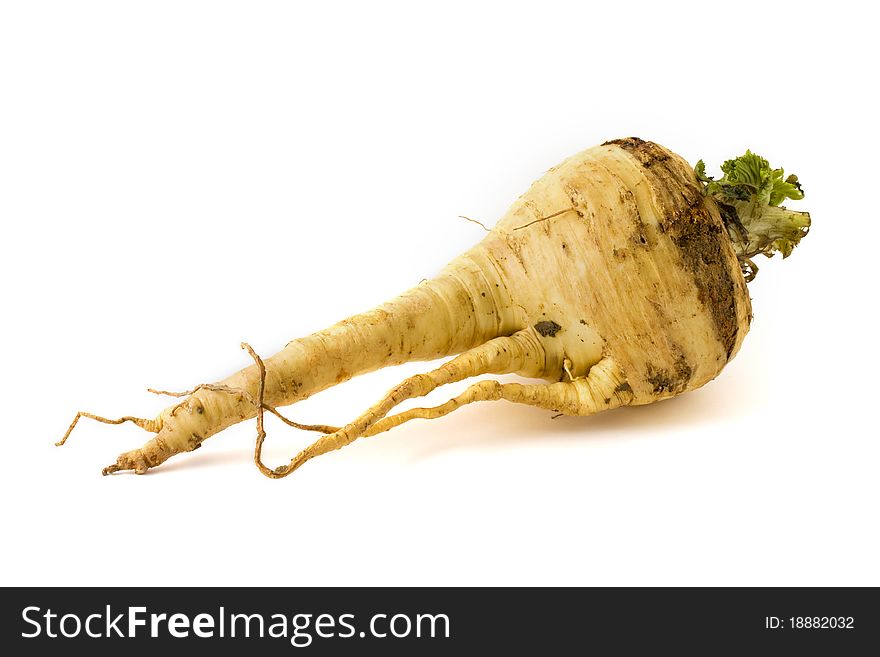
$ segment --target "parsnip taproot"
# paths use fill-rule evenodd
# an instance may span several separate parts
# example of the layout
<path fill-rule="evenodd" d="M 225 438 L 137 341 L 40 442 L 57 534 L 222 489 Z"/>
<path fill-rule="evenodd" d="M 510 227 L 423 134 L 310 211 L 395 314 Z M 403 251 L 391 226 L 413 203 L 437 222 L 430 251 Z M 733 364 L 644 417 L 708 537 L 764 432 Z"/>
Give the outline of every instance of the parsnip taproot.
<path fill-rule="evenodd" d="M 551 169 L 523 195 L 480 243 L 447 265 L 439 275 L 379 307 L 293 342 L 264 362 L 246 346 L 256 362 L 219 383 L 202 386 L 152 420 L 127 417 L 115 421 L 80 412 L 60 443 L 64 443 L 81 415 L 114 423 L 130 420 L 157 434 L 143 446 L 122 454 L 104 473 L 130 469 L 141 474 L 179 453 L 195 450 L 209 437 L 238 422 L 258 416 L 260 430 L 254 457 L 262 473 L 275 478 L 286 476 L 309 459 L 416 418 L 437 418 L 471 402 L 503 399 L 570 415 L 586 415 L 621 406 L 652 403 L 699 387 L 713 379 L 738 350 L 751 322 L 751 306 L 746 283 L 757 271 L 750 257 L 781 251 L 785 258 L 809 228 L 809 214 L 782 209 L 781 200 L 803 198 L 799 183 L 751 153 L 725 163 L 721 180 L 709 179 L 701 162 L 694 169 L 678 156 L 652 142 L 628 137 L 585 150 Z M 262 412 L 297 402 L 359 374 L 409 361 L 457 355 L 433 371 L 404 380 L 366 412 L 342 428 L 291 424 L 325 433 L 288 463 L 273 469 L 262 464 Z M 502 383 L 493 379 L 481 380 L 444 405 L 388 415 L 401 401 L 426 395 L 439 386 L 480 375 L 514 373 L 547 380 L 546 384 Z"/>

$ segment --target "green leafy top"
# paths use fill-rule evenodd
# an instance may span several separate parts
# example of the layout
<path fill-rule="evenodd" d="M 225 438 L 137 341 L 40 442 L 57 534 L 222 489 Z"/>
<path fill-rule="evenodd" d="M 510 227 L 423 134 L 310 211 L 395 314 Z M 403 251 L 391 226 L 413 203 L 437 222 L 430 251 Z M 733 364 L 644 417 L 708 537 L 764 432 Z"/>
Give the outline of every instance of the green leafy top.
<path fill-rule="evenodd" d="M 706 175 L 704 162 L 700 159 L 695 168 L 696 178 L 704 184 L 704 193 L 713 197 L 718 204 L 747 280 L 752 280 L 758 269 L 749 259 L 760 253 L 770 257 L 778 251 L 786 258 L 810 228 L 810 217 L 808 213 L 788 210 L 780 204 L 787 199 L 801 200 L 805 195 L 796 175 L 786 177 L 782 168 L 772 169 L 767 160 L 748 150 L 743 156 L 725 161 L 721 166 L 723 176 L 718 180 Z"/>

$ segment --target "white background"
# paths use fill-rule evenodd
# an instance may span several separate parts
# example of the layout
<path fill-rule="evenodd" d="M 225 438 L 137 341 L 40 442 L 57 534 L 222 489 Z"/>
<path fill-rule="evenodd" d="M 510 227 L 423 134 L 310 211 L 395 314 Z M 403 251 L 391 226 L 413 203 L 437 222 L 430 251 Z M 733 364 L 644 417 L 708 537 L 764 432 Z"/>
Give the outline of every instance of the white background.
<path fill-rule="evenodd" d="M 876 287 L 876 23 L 855 4 L 670 3 L 444 3 L 433 11 L 404 3 L 44 2 L 4 3 L 0 16 L 0 189 L 3 372 L 0 480 L 3 584 L 564 585 L 879 585 Z M 484 235 L 460 214 L 491 223 L 547 168 L 580 149 L 629 134 L 656 141 L 710 168 L 750 147 L 802 178 L 815 228 L 789 260 L 764 261 L 751 291 L 756 319 L 740 353 L 714 383 L 672 401 L 585 418 L 550 419 L 549 413 L 502 403 L 474 405 L 440 421 L 418 422 L 320 458 L 280 482 L 266 479 L 251 465 L 254 422 L 236 426 L 145 476 L 100 477 L 100 469 L 150 436 L 131 426 L 82 425 L 65 448 L 52 447 L 76 411 L 152 416 L 168 403 L 145 392 L 147 386 L 178 389 L 221 378 L 249 363 L 241 339 L 268 356 L 290 340 L 374 305 L 419 282 Z M 401 378 L 429 366 L 418 363 L 363 377 L 287 410 L 297 420 L 336 423 L 351 419 Z M 269 420 L 266 459 L 279 465 L 312 438 Z M 429 397 L 441 403 L 455 387 Z"/>

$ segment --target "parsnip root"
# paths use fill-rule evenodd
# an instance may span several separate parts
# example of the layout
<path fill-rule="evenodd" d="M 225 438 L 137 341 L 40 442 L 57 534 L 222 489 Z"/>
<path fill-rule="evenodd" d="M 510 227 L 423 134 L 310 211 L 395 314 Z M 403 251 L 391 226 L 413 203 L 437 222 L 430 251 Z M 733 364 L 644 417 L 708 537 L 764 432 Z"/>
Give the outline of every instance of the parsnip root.
<path fill-rule="evenodd" d="M 243 420 L 257 418 L 254 463 L 266 477 L 284 478 L 310 459 L 417 419 L 437 419 L 473 402 L 504 400 L 568 415 L 587 415 L 622 406 L 654 403 L 700 387 L 715 378 L 740 348 L 752 318 L 747 282 L 758 272 L 751 258 L 758 254 L 788 256 L 810 228 L 809 214 L 786 209 L 780 202 L 804 197 L 799 181 L 751 152 L 722 164 L 723 178 L 711 178 L 700 161 L 695 168 L 662 146 L 628 137 L 585 150 L 551 169 L 522 195 L 490 231 L 480 242 L 431 278 L 379 307 L 287 344 L 278 354 L 264 360 L 247 344 L 242 344 L 254 363 L 220 382 L 202 384 L 185 392 L 151 391 L 182 398 L 152 420 L 126 416 L 116 420 L 79 412 L 59 444 L 64 444 L 81 416 L 112 424 L 132 422 L 156 434 L 141 447 L 120 455 L 103 473 L 132 470 L 140 475 L 178 454 L 198 449 L 206 439 Z M 453 357 L 428 373 L 408 377 L 352 421 L 340 427 L 292 422 L 277 410 L 364 373 L 417 360 L 429 360 Z M 272 469 L 263 462 L 266 411 L 292 427 L 322 434 L 286 464 Z M 425 396 L 440 386 L 473 378 L 511 373 L 546 381 L 533 384 L 479 380 L 446 403 L 389 414 L 403 401 Z"/>

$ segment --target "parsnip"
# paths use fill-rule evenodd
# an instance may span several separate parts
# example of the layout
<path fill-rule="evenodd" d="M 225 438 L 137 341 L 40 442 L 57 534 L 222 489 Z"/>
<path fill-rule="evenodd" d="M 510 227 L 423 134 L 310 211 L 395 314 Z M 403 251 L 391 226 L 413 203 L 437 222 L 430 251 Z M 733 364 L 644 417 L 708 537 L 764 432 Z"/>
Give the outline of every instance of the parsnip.
<path fill-rule="evenodd" d="M 264 363 L 251 351 L 255 364 L 216 384 L 202 386 L 152 420 L 126 417 L 116 421 L 79 413 L 61 443 L 82 415 L 114 423 L 130 420 L 157 434 L 142 447 L 123 454 L 104 473 L 128 470 L 143 473 L 174 455 L 198 448 L 205 439 L 240 421 L 258 416 L 260 427 L 255 459 L 264 475 L 284 477 L 312 458 L 415 418 L 437 418 L 470 402 L 502 399 L 571 415 L 586 415 L 621 406 L 652 403 L 699 387 L 713 379 L 736 353 L 750 326 L 751 310 L 746 281 L 756 270 L 750 258 L 758 253 L 787 255 L 809 228 L 809 215 L 780 208 L 781 200 L 803 196 L 795 177 L 786 178 L 752 153 L 725 163 L 723 179 L 708 179 L 701 161 L 695 171 L 684 160 L 654 143 L 630 138 L 605 143 L 569 158 L 534 183 L 480 243 L 453 261 L 438 275 L 374 310 L 349 318 L 321 332 L 293 341 Z M 287 464 L 273 469 L 262 465 L 262 410 L 292 404 L 359 374 L 413 360 L 428 360 L 459 354 L 435 370 L 406 379 L 362 415 L 343 427 L 306 427 L 326 433 Z M 388 415 L 403 400 L 423 396 L 441 385 L 481 375 L 508 373 L 547 380 L 546 384 L 530 385 L 483 380 L 440 407 L 414 409 L 395 415 Z"/>

